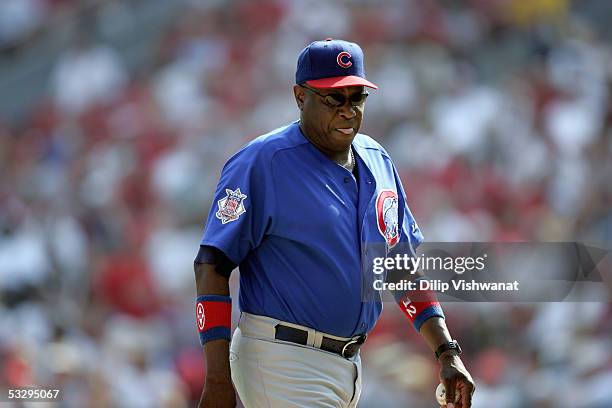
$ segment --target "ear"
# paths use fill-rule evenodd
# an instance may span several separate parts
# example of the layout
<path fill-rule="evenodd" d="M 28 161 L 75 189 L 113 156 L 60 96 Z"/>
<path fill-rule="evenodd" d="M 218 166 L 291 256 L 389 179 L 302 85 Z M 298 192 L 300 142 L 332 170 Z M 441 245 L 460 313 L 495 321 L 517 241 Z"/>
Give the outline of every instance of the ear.
<path fill-rule="evenodd" d="M 301 112 L 302 112 L 305 101 L 305 95 L 304 88 L 303 88 L 298 85 L 294 85 L 293 89 L 294 93 L 294 96 L 298 107 Z"/>

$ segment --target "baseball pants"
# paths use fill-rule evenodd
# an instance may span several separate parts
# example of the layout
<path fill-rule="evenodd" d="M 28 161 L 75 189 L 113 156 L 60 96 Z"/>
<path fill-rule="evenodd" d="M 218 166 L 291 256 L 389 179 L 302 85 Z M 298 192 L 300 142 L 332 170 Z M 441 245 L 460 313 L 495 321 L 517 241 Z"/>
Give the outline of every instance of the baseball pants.
<path fill-rule="evenodd" d="M 234 332 L 230 348 L 230 361 L 232 380 L 241 400 L 246 408 L 268 407 L 299 408 L 325 407 L 334 408 L 356 408 L 361 392 L 361 363 L 359 353 L 351 359 L 344 358 L 339 355 L 315 348 L 314 344 L 320 344 L 323 334 L 312 329 L 266 317 L 242 313 L 238 327 Z M 281 323 L 308 331 L 308 346 L 275 340 L 275 325 Z"/>

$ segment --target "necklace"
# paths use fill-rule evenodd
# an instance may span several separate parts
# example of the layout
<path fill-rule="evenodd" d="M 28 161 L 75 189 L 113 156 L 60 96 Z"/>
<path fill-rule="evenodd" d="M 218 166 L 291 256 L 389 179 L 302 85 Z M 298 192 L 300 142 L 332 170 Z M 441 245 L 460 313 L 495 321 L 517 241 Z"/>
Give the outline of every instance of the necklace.
<path fill-rule="evenodd" d="M 349 149 L 350 153 L 349 162 L 345 165 L 342 166 L 350 172 L 352 173 L 354 169 L 355 165 L 355 159 L 354 154 L 352 150 L 352 148 Z"/>

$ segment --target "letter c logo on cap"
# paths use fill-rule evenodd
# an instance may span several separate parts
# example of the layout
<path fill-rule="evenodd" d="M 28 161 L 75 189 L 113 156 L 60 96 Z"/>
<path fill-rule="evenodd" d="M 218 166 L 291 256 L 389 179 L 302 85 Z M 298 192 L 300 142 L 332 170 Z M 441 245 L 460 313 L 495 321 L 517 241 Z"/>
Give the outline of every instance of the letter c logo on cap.
<path fill-rule="evenodd" d="M 348 68 L 352 66 L 352 61 L 348 60 L 352 57 L 350 53 L 346 51 L 341 51 L 337 56 L 337 61 L 338 65 L 344 68 Z M 345 56 L 348 62 L 344 62 L 343 59 Z"/>

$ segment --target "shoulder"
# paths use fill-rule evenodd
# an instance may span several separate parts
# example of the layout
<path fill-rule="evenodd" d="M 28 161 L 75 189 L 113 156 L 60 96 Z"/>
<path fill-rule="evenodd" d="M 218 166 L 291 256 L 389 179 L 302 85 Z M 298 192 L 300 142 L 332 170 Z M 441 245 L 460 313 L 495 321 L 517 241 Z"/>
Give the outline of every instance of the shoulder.
<path fill-rule="evenodd" d="M 381 157 L 384 159 L 391 160 L 391 157 L 381 144 L 376 141 L 371 137 L 364 134 L 358 133 L 354 139 L 353 144 L 359 151 L 363 155 L 367 155 L 371 157 Z"/>
<path fill-rule="evenodd" d="M 276 129 L 263 135 L 259 136 L 248 143 L 229 159 L 228 163 L 239 160 L 254 164 L 259 164 L 270 163 L 277 152 L 297 147 L 304 144 L 305 140 L 300 135 L 299 127 L 296 121 L 290 124 Z"/>

